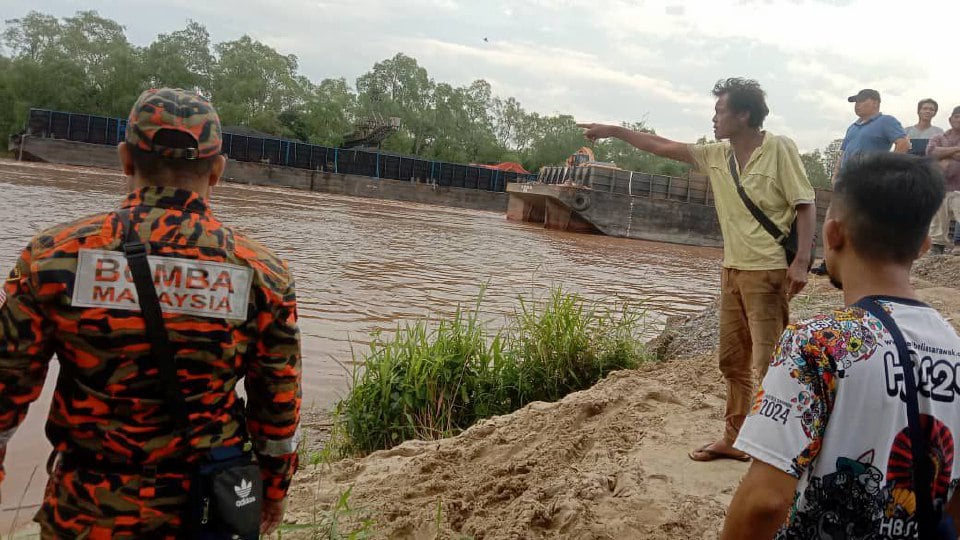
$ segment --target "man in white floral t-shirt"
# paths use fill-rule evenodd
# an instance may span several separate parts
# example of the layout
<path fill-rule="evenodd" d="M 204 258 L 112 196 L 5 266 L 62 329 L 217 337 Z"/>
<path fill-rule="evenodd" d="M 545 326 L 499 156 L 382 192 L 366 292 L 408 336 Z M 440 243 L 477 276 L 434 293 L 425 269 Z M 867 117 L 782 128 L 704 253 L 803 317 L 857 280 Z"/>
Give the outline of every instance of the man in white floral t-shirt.
<path fill-rule="evenodd" d="M 927 230 L 945 195 L 941 172 L 928 160 L 899 154 L 875 154 L 849 163 L 839 178 L 823 229 L 826 266 L 832 282 L 843 290 L 846 307 L 787 326 L 735 446 L 753 457 L 753 462 L 731 502 L 722 539 L 817 538 L 917 538 L 917 499 L 913 490 L 913 463 L 907 417 L 904 373 L 891 333 L 880 320 L 859 306 L 874 301 L 890 315 L 903 334 L 914 360 L 921 426 L 925 427 L 934 472 L 931 487 L 935 514 L 957 516 L 959 503 L 951 498 L 960 479 L 957 439 L 960 434 L 960 338 L 952 326 L 935 310 L 919 300 L 909 278 L 912 262 L 930 247 Z"/>

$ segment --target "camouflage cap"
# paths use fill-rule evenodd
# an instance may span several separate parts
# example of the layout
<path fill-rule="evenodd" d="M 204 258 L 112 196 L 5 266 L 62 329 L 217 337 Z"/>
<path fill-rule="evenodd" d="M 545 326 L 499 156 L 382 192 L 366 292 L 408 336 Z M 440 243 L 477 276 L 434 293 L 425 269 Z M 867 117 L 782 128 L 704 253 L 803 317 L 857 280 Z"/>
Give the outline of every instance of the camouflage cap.
<path fill-rule="evenodd" d="M 180 89 L 161 88 L 148 90 L 142 93 L 131 110 L 125 134 L 126 142 L 142 150 L 159 154 L 163 157 L 177 159 L 200 159 L 214 156 L 220 153 L 222 141 L 221 126 L 219 116 L 211 103 L 196 93 Z M 196 142 L 196 146 L 191 148 L 171 148 L 154 144 L 153 139 L 160 130 L 173 130 L 189 134 Z"/>

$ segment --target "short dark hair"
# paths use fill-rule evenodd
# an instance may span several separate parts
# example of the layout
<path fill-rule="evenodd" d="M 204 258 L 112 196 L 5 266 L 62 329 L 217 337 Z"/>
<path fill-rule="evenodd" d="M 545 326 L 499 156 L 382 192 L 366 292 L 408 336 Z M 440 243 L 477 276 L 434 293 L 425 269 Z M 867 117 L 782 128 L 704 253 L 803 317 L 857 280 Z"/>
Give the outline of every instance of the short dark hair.
<path fill-rule="evenodd" d="M 179 159 L 162 157 L 156 153 L 144 150 L 134 145 L 127 144 L 131 153 L 134 168 L 144 179 L 149 180 L 151 176 L 162 174 L 168 171 L 174 174 L 200 176 L 209 174 L 217 156 L 197 159 Z M 156 133 L 153 139 L 154 144 L 170 148 L 197 148 L 197 141 L 187 133 L 168 129 L 162 129 Z"/>
<path fill-rule="evenodd" d="M 750 112 L 748 123 L 749 127 L 756 128 L 762 127 L 764 119 L 770 113 L 765 101 L 766 95 L 756 80 L 741 78 L 729 78 L 718 80 L 713 89 L 713 95 L 718 98 L 727 94 L 727 105 L 735 112 L 740 113 L 746 111 Z"/>
<path fill-rule="evenodd" d="M 834 187 L 832 204 L 837 205 L 849 232 L 852 246 L 860 255 L 879 261 L 908 264 L 918 257 L 921 246 L 927 237 L 932 218 L 939 209 L 945 196 L 944 180 L 940 169 L 931 159 L 905 154 L 883 152 L 859 155 L 848 161 L 841 171 Z"/>
<path fill-rule="evenodd" d="M 925 104 L 932 104 L 936 112 L 938 112 L 939 108 L 938 102 L 931 98 L 926 98 L 919 101 L 917 105 L 917 112 L 919 113 L 921 108 Z"/>

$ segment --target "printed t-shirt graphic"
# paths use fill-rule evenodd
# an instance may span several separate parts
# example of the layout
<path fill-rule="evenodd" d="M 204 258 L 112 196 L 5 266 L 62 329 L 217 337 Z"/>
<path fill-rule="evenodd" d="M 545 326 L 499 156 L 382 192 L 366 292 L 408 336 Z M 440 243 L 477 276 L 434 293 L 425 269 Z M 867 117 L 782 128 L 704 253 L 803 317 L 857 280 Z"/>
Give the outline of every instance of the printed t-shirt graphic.
<path fill-rule="evenodd" d="M 779 342 L 767 374 L 735 446 L 756 458 L 799 478 L 796 499 L 778 538 L 908 538 L 916 532 L 914 517 L 916 502 L 908 469 L 912 468 L 901 363 L 892 339 L 879 320 L 860 308 L 849 308 L 789 325 Z M 935 474 L 932 490 L 936 505 L 942 505 L 955 491 L 960 473 L 956 469 L 954 436 L 960 432 L 960 337 L 936 311 L 920 303 L 897 299 L 881 299 L 881 303 L 898 323 L 920 367 L 917 376 L 922 424 L 931 431 L 930 446 Z"/>

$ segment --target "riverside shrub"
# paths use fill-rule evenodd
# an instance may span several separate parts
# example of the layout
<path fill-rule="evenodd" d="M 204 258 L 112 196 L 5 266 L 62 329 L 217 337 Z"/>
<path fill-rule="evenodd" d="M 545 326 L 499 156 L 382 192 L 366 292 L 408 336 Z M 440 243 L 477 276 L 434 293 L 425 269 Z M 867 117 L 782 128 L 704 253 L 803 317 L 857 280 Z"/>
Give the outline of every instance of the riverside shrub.
<path fill-rule="evenodd" d="M 587 388 L 614 370 L 636 367 L 646 356 L 638 338 L 644 321 L 641 313 L 624 304 L 615 309 L 604 309 L 580 296 L 556 288 L 542 301 L 521 300 L 519 307 L 504 329 L 492 333 L 479 322 L 479 299 L 473 311 L 459 310 L 450 318 L 431 325 L 427 319 L 402 326 L 388 339 L 375 334 L 368 353 L 354 371 L 351 392 L 337 404 L 336 415 L 343 429 L 342 452 L 356 454 L 388 448 L 410 438 L 435 439 L 455 435 L 482 418 L 509 413 L 533 401 L 556 401 L 569 393 Z"/>

